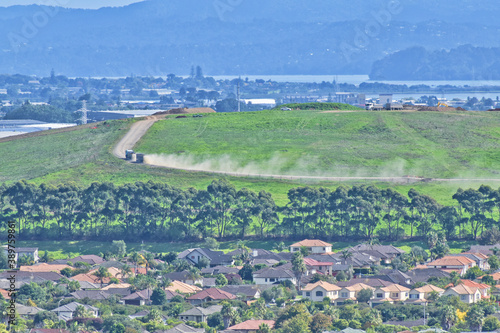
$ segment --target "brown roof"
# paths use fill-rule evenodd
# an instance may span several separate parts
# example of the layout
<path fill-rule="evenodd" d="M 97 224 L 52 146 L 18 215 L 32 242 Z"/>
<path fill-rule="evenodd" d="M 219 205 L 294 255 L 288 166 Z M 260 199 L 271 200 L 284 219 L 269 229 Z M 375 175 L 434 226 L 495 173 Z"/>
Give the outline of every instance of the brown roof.
<path fill-rule="evenodd" d="M 227 330 L 236 330 L 236 331 L 240 330 L 244 330 L 255 331 L 259 329 L 260 325 L 265 324 L 269 326 L 272 330 L 274 328 L 275 322 L 274 320 L 247 320 L 247 321 L 237 324 L 228 328 Z"/>
<path fill-rule="evenodd" d="M 496 281 L 500 280 L 500 272 L 498 272 L 496 273 L 490 274 L 493 278 L 494 281 Z M 485 277 L 484 276 L 482 277 L 481 278 L 481 279 Z"/>
<path fill-rule="evenodd" d="M 321 287 L 327 291 L 337 291 L 343 289 L 333 284 L 323 281 L 319 281 L 317 282 L 312 284 L 308 284 L 303 288 L 301 289 L 304 291 L 310 291 L 316 288 L 317 287 Z"/>
<path fill-rule="evenodd" d="M 73 269 L 74 268 L 68 265 L 52 265 L 45 263 L 35 265 L 31 266 L 21 266 L 19 270 L 21 271 L 32 272 L 59 272 L 64 269 L 67 268 Z"/>
<path fill-rule="evenodd" d="M 463 295 L 471 295 L 476 293 L 477 289 L 478 288 L 473 288 L 466 286 L 462 284 L 459 284 L 458 286 L 451 288 L 450 289 L 454 291 L 458 294 Z"/>
<path fill-rule="evenodd" d="M 88 274 L 79 274 L 72 277 L 70 278 L 77 281 L 84 281 L 92 283 L 100 283 L 100 279 L 95 276 L 96 275 Z M 110 278 L 104 278 L 103 281 L 104 284 L 109 284 L 110 282 Z"/>
<path fill-rule="evenodd" d="M 359 283 L 354 285 L 346 287 L 344 288 L 350 291 L 359 291 L 365 289 L 369 289 L 374 290 L 375 288 L 370 286 L 363 283 Z"/>
<path fill-rule="evenodd" d="M 173 280 L 175 281 L 172 281 L 170 286 L 166 287 L 165 290 L 168 290 L 185 294 L 192 294 L 201 291 L 202 289 L 196 286 L 189 285 L 180 281 L 179 281 Z"/>
<path fill-rule="evenodd" d="M 445 256 L 445 257 L 438 259 L 435 260 L 426 265 L 431 266 L 461 266 L 468 265 L 472 263 L 475 263 L 475 261 L 466 257 L 456 256 L 450 257 L 452 256 Z"/>
<path fill-rule="evenodd" d="M 213 300 L 218 300 L 235 299 L 238 297 L 230 293 L 217 288 L 209 288 L 187 298 L 187 300 L 202 300 L 208 298 L 209 298 Z"/>
<path fill-rule="evenodd" d="M 319 240 L 310 240 L 306 239 L 304 240 L 291 245 L 293 247 L 299 247 L 303 246 L 308 247 L 331 247 L 332 245 L 332 244 Z"/>
<path fill-rule="evenodd" d="M 419 288 L 414 289 L 419 292 L 428 293 L 435 291 L 439 293 L 445 292 L 444 291 L 444 290 L 440 288 L 433 285 L 428 284 Z"/>
<path fill-rule="evenodd" d="M 389 292 L 402 292 L 409 291 L 410 289 L 405 287 L 398 284 L 392 284 L 386 287 L 381 288 L 381 290 Z"/>
<path fill-rule="evenodd" d="M 111 284 L 105 287 L 101 288 L 101 290 L 118 289 L 127 289 L 131 287 L 131 285 L 127 283 L 122 283 L 118 284 Z"/>
<path fill-rule="evenodd" d="M 7 300 L 11 298 L 8 295 L 9 292 L 7 290 L 1 289 L 0 290 L 0 294 L 5 298 L 3 299 L 7 299 Z"/>
<path fill-rule="evenodd" d="M 460 283 L 466 286 L 471 288 L 486 289 L 490 289 L 491 287 L 491 286 L 486 284 L 480 283 L 475 282 L 471 280 L 461 280 Z"/>

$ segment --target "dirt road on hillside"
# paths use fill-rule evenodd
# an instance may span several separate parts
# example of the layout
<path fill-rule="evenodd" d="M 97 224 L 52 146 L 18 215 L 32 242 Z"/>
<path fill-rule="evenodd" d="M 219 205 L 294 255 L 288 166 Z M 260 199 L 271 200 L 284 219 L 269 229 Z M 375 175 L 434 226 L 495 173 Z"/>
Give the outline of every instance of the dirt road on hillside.
<path fill-rule="evenodd" d="M 328 181 L 342 182 L 343 181 L 374 181 L 395 183 L 404 184 L 409 184 L 421 182 L 500 182 L 500 179 L 436 179 L 413 176 L 391 177 L 339 177 L 317 176 L 280 175 L 276 174 L 253 174 L 226 172 L 213 170 L 198 170 L 186 168 L 181 170 L 187 170 L 195 172 L 203 172 L 218 175 L 222 175 L 240 177 L 249 177 L 264 178 L 284 180 L 305 180 Z M 119 142 L 113 150 L 113 155 L 119 158 L 125 159 L 125 150 L 132 149 L 135 145 L 156 121 L 164 118 L 164 115 L 153 115 L 132 125 L 129 131 Z M 147 155 L 144 163 L 152 166 L 173 169 L 177 169 L 169 165 L 159 164 L 152 162 L 148 162 Z"/>
<path fill-rule="evenodd" d="M 162 116 L 150 116 L 143 120 L 139 121 L 132 125 L 130 129 L 126 135 L 120 140 L 113 150 L 113 155 L 119 158 L 125 159 L 125 151 L 133 148 L 136 144 L 155 122 L 163 118 Z"/>

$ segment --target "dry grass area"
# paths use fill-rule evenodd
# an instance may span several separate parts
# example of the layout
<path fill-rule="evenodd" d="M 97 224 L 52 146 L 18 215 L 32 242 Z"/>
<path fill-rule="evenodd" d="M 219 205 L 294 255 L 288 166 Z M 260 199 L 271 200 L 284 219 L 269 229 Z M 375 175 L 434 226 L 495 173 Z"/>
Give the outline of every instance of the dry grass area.
<path fill-rule="evenodd" d="M 163 115 L 184 114 L 189 114 L 210 113 L 216 113 L 216 111 L 211 108 L 206 107 L 202 107 L 200 108 L 195 108 L 187 109 L 189 108 L 184 108 L 170 109 L 172 110 L 158 112 L 154 114 L 155 116 L 159 115 Z"/>

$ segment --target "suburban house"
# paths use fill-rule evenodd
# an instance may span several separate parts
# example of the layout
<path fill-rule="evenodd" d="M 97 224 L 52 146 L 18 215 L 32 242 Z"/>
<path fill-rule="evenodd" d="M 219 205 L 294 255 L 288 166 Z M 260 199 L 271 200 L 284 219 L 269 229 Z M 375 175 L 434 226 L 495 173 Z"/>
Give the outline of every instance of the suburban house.
<path fill-rule="evenodd" d="M 122 301 L 127 305 L 136 305 L 134 306 L 150 305 L 151 303 L 151 299 L 150 299 L 153 292 L 154 291 L 150 289 L 146 289 L 144 290 L 135 292 L 122 298 Z"/>
<path fill-rule="evenodd" d="M 317 272 L 324 275 L 332 275 L 332 272 L 334 264 L 333 262 L 329 262 L 327 261 L 323 262 L 310 258 L 304 258 L 304 263 L 308 266 L 312 268 Z"/>
<path fill-rule="evenodd" d="M 334 301 L 336 306 L 343 305 L 346 300 L 351 300 L 356 302 L 357 300 L 357 296 L 359 292 L 360 291 L 364 289 L 369 289 L 373 290 L 376 289 L 368 285 L 362 283 L 358 283 L 350 286 L 344 287 L 339 291 L 339 298 L 335 299 Z"/>
<path fill-rule="evenodd" d="M 386 302 L 392 303 L 397 302 L 405 301 L 408 297 L 408 293 L 410 289 L 400 285 L 396 284 L 392 284 L 385 287 L 379 287 L 375 289 L 373 293 L 373 298 L 369 302 L 371 306 L 377 305 Z"/>
<path fill-rule="evenodd" d="M 62 320 L 67 321 L 73 318 L 75 312 L 78 306 L 83 306 L 86 311 L 92 314 L 93 317 L 98 317 L 99 312 L 98 308 L 88 305 L 82 304 L 75 302 L 73 302 L 56 308 L 50 311 L 57 313 L 59 319 Z"/>
<path fill-rule="evenodd" d="M 183 282 L 174 280 L 175 281 L 172 281 L 170 285 L 164 289 L 167 291 L 167 290 L 184 294 L 193 294 L 198 292 L 202 290 L 202 289 L 197 286 L 184 283 Z"/>
<path fill-rule="evenodd" d="M 283 281 L 290 280 L 293 284 L 297 285 L 297 280 L 294 274 L 291 270 L 292 269 L 284 268 L 281 266 L 276 267 L 266 267 L 253 273 L 253 281 L 258 285 L 267 285 L 278 284 Z"/>
<path fill-rule="evenodd" d="M 222 310 L 222 306 L 218 305 L 214 305 L 206 308 L 199 307 L 195 307 L 191 309 L 179 314 L 178 318 L 183 321 L 187 322 L 188 321 L 193 321 L 198 323 L 205 322 L 206 324 L 208 316 L 212 315 L 212 314 L 220 312 Z"/>
<path fill-rule="evenodd" d="M 200 304 L 212 301 L 220 301 L 224 300 L 237 299 L 237 296 L 230 293 L 217 288 L 209 288 L 195 294 L 191 296 L 186 298 L 186 301 L 193 305 L 200 305 Z"/>
<path fill-rule="evenodd" d="M 452 270 L 456 272 L 460 275 L 464 275 L 469 268 L 476 266 L 476 262 L 473 260 L 466 257 L 460 256 L 455 257 L 453 256 L 445 256 L 445 257 L 435 260 L 427 264 L 427 267 L 437 268 L 451 274 Z"/>
<path fill-rule="evenodd" d="M 326 296 L 332 300 L 339 298 L 339 292 L 342 288 L 333 284 L 323 281 L 319 281 L 312 284 L 308 284 L 302 288 L 301 293 L 303 298 L 307 298 L 315 302 L 321 302 Z"/>
<path fill-rule="evenodd" d="M 275 320 L 248 320 L 246 321 L 229 327 L 225 330 L 221 332 L 234 333 L 256 333 L 259 329 L 259 328 L 262 324 L 266 324 L 272 331 L 273 329 L 275 324 Z"/>
<path fill-rule="evenodd" d="M 73 270 L 74 268 L 68 265 L 62 264 L 64 265 L 52 265 L 45 263 L 40 263 L 42 264 L 38 264 L 30 266 L 21 266 L 18 270 L 25 272 L 55 272 L 59 273 L 62 269 L 68 268 Z"/>
<path fill-rule="evenodd" d="M 18 259 L 24 256 L 29 256 L 33 257 L 34 262 L 36 263 L 39 261 L 38 248 L 29 248 L 17 247 L 12 249 L 15 251 L 15 259 L 17 263 Z M 6 256 L 8 257 L 9 253 L 8 252 L 8 247 L 7 245 L 3 245 L 2 247 L 4 251 Z"/>
<path fill-rule="evenodd" d="M 332 250 L 332 244 L 319 240 L 309 240 L 308 239 L 295 243 L 290 246 L 290 251 L 291 253 L 295 252 L 300 251 L 301 247 L 304 247 L 308 249 L 310 253 L 330 253 Z"/>
<path fill-rule="evenodd" d="M 439 296 L 443 295 L 444 291 L 444 290 L 440 288 L 430 284 L 425 285 L 419 288 L 412 289 L 409 293 L 409 297 L 406 301 L 406 303 L 424 303 L 428 300 L 430 295 L 436 292 Z"/>
<path fill-rule="evenodd" d="M 244 295 L 247 301 L 260 298 L 261 292 L 260 287 L 256 285 L 226 285 L 226 286 L 219 288 L 222 290 L 230 293 L 237 296 Z"/>
<path fill-rule="evenodd" d="M 462 284 L 470 288 L 477 288 L 481 294 L 481 298 L 489 298 L 490 296 L 490 292 L 491 286 L 487 284 L 480 283 L 474 282 L 476 281 L 468 280 L 465 279 L 460 281 L 460 284 Z"/>
<path fill-rule="evenodd" d="M 161 333 L 204 333 L 206 329 L 202 328 L 195 328 L 182 323 L 168 330 L 161 331 Z"/>
<path fill-rule="evenodd" d="M 71 298 L 74 298 L 80 300 L 87 298 L 91 300 L 105 300 L 111 297 L 113 295 L 105 291 L 97 290 L 78 290 L 70 294 Z"/>
<path fill-rule="evenodd" d="M 234 264 L 234 260 L 232 256 L 226 254 L 222 251 L 215 251 L 208 249 L 196 248 L 194 249 L 189 249 L 179 253 L 178 258 L 180 259 L 184 259 L 193 264 L 198 264 L 201 258 L 206 258 L 209 263 L 209 267 L 222 266 L 229 266 Z"/>
<path fill-rule="evenodd" d="M 466 257 L 475 261 L 476 262 L 476 266 L 478 266 L 481 270 L 486 271 L 490 269 L 490 267 L 487 261 L 489 257 L 489 256 L 486 255 L 481 253 L 477 253 L 465 252 L 466 253 L 456 254 L 451 254 L 447 256 L 451 257 L 455 256 L 456 257 Z"/>
<path fill-rule="evenodd" d="M 181 272 L 173 272 L 163 275 L 167 278 L 173 281 L 179 281 L 189 285 L 194 285 L 198 284 L 203 286 L 203 279 L 202 277 L 196 278 L 198 279 L 193 279 L 189 271 L 185 270 Z"/>
<path fill-rule="evenodd" d="M 380 259 L 382 264 L 387 264 L 385 265 L 391 264 L 392 260 L 393 259 L 400 256 L 406 252 L 391 245 L 379 245 L 361 244 L 358 245 L 350 248 L 349 251 L 353 252 L 364 253 L 369 255 Z"/>
<path fill-rule="evenodd" d="M 446 290 L 443 294 L 443 296 L 451 295 L 456 296 L 458 296 L 462 302 L 470 304 L 478 302 L 481 300 L 481 292 L 476 288 L 467 287 L 467 286 L 463 284 L 460 284 L 455 287 L 452 287 Z"/>

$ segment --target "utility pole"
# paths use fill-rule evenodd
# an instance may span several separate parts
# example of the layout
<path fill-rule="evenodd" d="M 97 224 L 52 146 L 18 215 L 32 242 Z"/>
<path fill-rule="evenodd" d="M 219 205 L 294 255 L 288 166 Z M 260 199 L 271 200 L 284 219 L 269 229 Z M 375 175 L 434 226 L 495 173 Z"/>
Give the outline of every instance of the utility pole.
<path fill-rule="evenodd" d="M 239 76 L 237 87 L 237 94 L 238 108 L 238 112 L 241 112 L 240 97 L 240 86 L 241 76 Z"/>
<path fill-rule="evenodd" d="M 82 124 L 87 124 L 88 122 L 88 117 L 87 102 L 88 101 L 84 100 L 82 102 L 82 108 L 77 111 L 77 112 L 81 112 L 82 114 L 81 120 Z"/>

